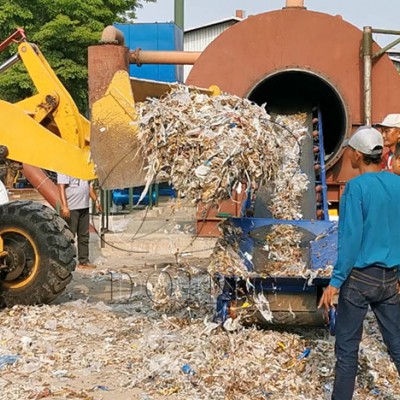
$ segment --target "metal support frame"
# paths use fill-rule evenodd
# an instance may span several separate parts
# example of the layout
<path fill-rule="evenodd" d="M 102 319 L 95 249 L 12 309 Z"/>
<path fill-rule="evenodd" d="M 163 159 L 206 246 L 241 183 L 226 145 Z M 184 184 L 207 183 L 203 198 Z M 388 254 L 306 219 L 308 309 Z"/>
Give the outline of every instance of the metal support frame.
<path fill-rule="evenodd" d="M 174 3 L 174 21 L 177 26 L 181 29 L 184 30 L 184 0 L 175 0 Z"/>
<path fill-rule="evenodd" d="M 0 52 L 1 52 L 7 48 L 10 44 L 17 43 L 17 44 L 21 42 L 26 40 L 26 36 L 23 28 L 18 28 L 16 31 L 1 43 L 0 44 Z M 0 65 L 0 73 L 4 72 L 17 63 L 20 59 L 19 54 L 15 54 L 7 60 Z"/>
<path fill-rule="evenodd" d="M 363 28 L 362 52 L 364 76 L 363 75 L 364 105 L 364 124 L 370 126 L 372 123 L 372 63 L 374 59 L 377 59 L 383 55 L 388 50 L 400 43 L 400 37 L 392 42 L 378 51 L 374 53 L 372 48 L 373 44 L 373 34 L 383 34 L 396 35 L 400 36 L 400 31 L 381 29 L 375 29 L 369 26 Z"/>
<path fill-rule="evenodd" d="M 111 191 L 107 190 L 100 189 L 99 197 L 103 211 L 101 214 L 101 223 L 100 234 L 101 248 L 105 248 L 105 234 L 109 232 L 109 221 L 111 202 Z"/>
<path fill-rule="evenodd" d="M 372 36 L 372 28 L 368 26 L 364 27 L 363 34 L 362 48 L 363 54 L 363 69 L 364 73 L 363 78 L 364 88 L 363 86 L 364 96 L 364 124 L 370 127 L 372 119 L 372 45 L 373 41 Z"/>
<path fill-rule="evenodd" d="M 18 28 L 16 31 L 1 43 L 0 44 L 0 52 L 2 51 L 10 45 L 10 44 L 15 43 L 19 43 L 26 40 L 26 36 L 23 28 Z"/>
<path fill-rule="evenodd" d="M 388 50 L 400 43 L 400 37 L 399 38 L 390 43 L 386 46 L 375 53 L 372 54 L 372 58 L 378 58 L 382 55 Z M 392 30 L 378 29 L 374 29 L 373 27 L 372 32 L 373 33 L 378 34 L 382 34 L 395 35 L 400 36 L 400 32 L 400 31 Z"/>
<path fill-rule="evenodd" d="M 131 187 L 128 189 L 129 193 L 129 211 L 131 212 L 133 209 L 133 187 Z"/>

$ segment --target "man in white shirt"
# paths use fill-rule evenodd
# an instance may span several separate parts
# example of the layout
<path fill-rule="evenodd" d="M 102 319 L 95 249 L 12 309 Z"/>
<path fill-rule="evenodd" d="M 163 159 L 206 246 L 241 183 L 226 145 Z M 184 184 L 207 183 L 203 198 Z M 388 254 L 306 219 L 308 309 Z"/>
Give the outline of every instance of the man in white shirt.
<path fill-rule="evenodd" d="M 0 181 L 0 205 L 7 203 L 9 200 L 8 193 L 6 188 L 1 180 Z"/>
<path fill-rule="evenodd" d="M 71 177 L 63 174 L 57 174 L 57 181 L 59 189 L 61 201 L 61 215 L 67 222 L 74 236 L 77 235 L 77 241 L 79 268 L 95 268 L 95 265 L 89 263 L 89 214 L 90 198 L 95 202 L 97 211 L 101 211 L 101 206 L 93 187 L 90 183 L 91 182 Z"/>

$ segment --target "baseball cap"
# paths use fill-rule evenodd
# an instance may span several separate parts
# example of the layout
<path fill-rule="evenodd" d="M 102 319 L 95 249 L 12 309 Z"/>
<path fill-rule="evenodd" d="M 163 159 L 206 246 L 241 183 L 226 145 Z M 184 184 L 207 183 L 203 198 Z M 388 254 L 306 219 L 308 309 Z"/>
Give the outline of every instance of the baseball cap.
<path fill-rule="evenodd" d="M 382 135 L 377 129 L 370 127 L 366 126 L 362 126 L 356 130 L 350 138 L 344 141 L 343 145 L 352 147 L 353 149 L 357 150 L 366 155 L 378 155 L 382 154 L 384 145 Z"/>
<path fill-rule="evenodd" d="M 400 128 L 400 114 L 390 114 L 386 116 L 382 122 L 377 124 L 377 126 L 387 127 L 392 128 Z"/>

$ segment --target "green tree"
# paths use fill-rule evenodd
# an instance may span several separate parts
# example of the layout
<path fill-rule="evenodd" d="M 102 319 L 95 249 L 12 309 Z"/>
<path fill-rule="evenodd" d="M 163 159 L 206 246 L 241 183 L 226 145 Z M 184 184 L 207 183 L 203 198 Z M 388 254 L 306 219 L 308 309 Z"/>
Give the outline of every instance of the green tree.
<path fill-rule="evenodd" d="M 0 43 L 19 27 L 24 28 L 29 41 L 37 44 L 57 75 L 71 94 L 82 112 L 86 112 L 87 102 L 87 47 L 97 43 L 104 27 L 115 22 L 123 22 L 135 18 L 135 10 L 142 5 L 143 1 L 150 2 L 157 0 L 0 0 Z M 23 65 L 20 63 L 0 75 L 0 98 L 12 102 L 17 101 L 32 95 L 35 91 L 32 83 Z M 0 63 L 16 52 L 16 45 L 12 45 L 0 54 Z"/>

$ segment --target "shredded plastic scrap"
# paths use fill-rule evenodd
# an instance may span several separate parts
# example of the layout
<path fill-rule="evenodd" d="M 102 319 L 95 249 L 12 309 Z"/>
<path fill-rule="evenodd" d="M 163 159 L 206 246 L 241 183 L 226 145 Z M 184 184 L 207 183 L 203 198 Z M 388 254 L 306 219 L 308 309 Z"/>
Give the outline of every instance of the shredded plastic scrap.
<path fill-rule="evenodd" d="M 12 354 L 20 356 L 15 362 L 4 367 L 0 379 L 1 397 L 10 400 L 49 398 L 56 399 L 99 399 L 106 394 L 115 399 L 165 399 L 165 395 L 175 399 L 249 400 L 266 398 L 274 400 L 291 399 L 323 400 L 329 398 L 333 384 L 334 353 L 333 342 L 327 338 L 327 332 L 319 330 L 299 330 L 295 333 L 249 329 L 234 330 L 228 333 L 202 315 L 197 318 L 178 318 L 173 315 L 145 317 L 145 310 L 138 316 L 127 305 L 123 313 L 120 306 L 105 307 L 80 301 L 63 305 L 24 307 L 20 306 L 0 313 L 1 334 L 0 355 Z M 354 400 L 399 399 L 400 383 L 397 372 L 377 331 L 376 321 L 368 318 L 360 352 L 360 369 Z M 22 346 L 23 337 L 31 338 L 29 346 Z"/>
<path fill-rule="evenodd" d="M 263 256 L 263 263 L 259 258 L 252 271 L 248 271 L 245 265 L 245 254 L 240 254 L 239 245 L 243 238 L 243 234 L 240 228 L 236 228 L 229 224 L 225 224 L 220 227 L 223 234 L 215 249 L 210 266 L 210 273 L 218 272 L 224 275 L 241 277 L 260 276 L 309 276 L 314 272 L 309 269 L 300 246 L 303 234 L 298 228 L 292 225 L 272 225 L 264 238 L 256 240 L 253 244 Z M 270 200 L 266 205 L 274 219 L 283 220 L 302 220 L 301 201 L 302 196 L 307 189 L 310 182 L 306 175 L 300 169 L 300 155 L 301 143 L 310 133 L 306 128 L 307 114 L 301 113 L 289 116 L 278 116 L 276 120 L 280 125 L 288 127 L 282 130 L 286 135 L 279 135 L 279 147 L 284 150 L 284 157 L 280 159 L 276 173 L 271 179 L 265 181 L 265 186 L 270 185 L 272 189 Z M 319 270 L 316 275 L 324 274 L 324 270 Z"/>
<path fill-rule="evenodd" d="M 241 187 L 242 183 L 247 183 L 248 187 L 254 183 L 260 185 L 274 178 L 285 154 L 285 148 L 282 144 L 289 139 L 290 133 L 278 125 L 272 123 L 264 108 L 237 96 L 225 94 L 213 97 L 193 91 L 189 92 L 183 85 L 158 99 L 152 98 L 145 102 L 136 105 L 138 111 L 139 137 L 142 149 L 147 165 L 146 188 L 155 181 L 169 180 L 180 196 L 193 200 L 216 205 L 222 200 L 231 198 L 233 191 Z"/>

